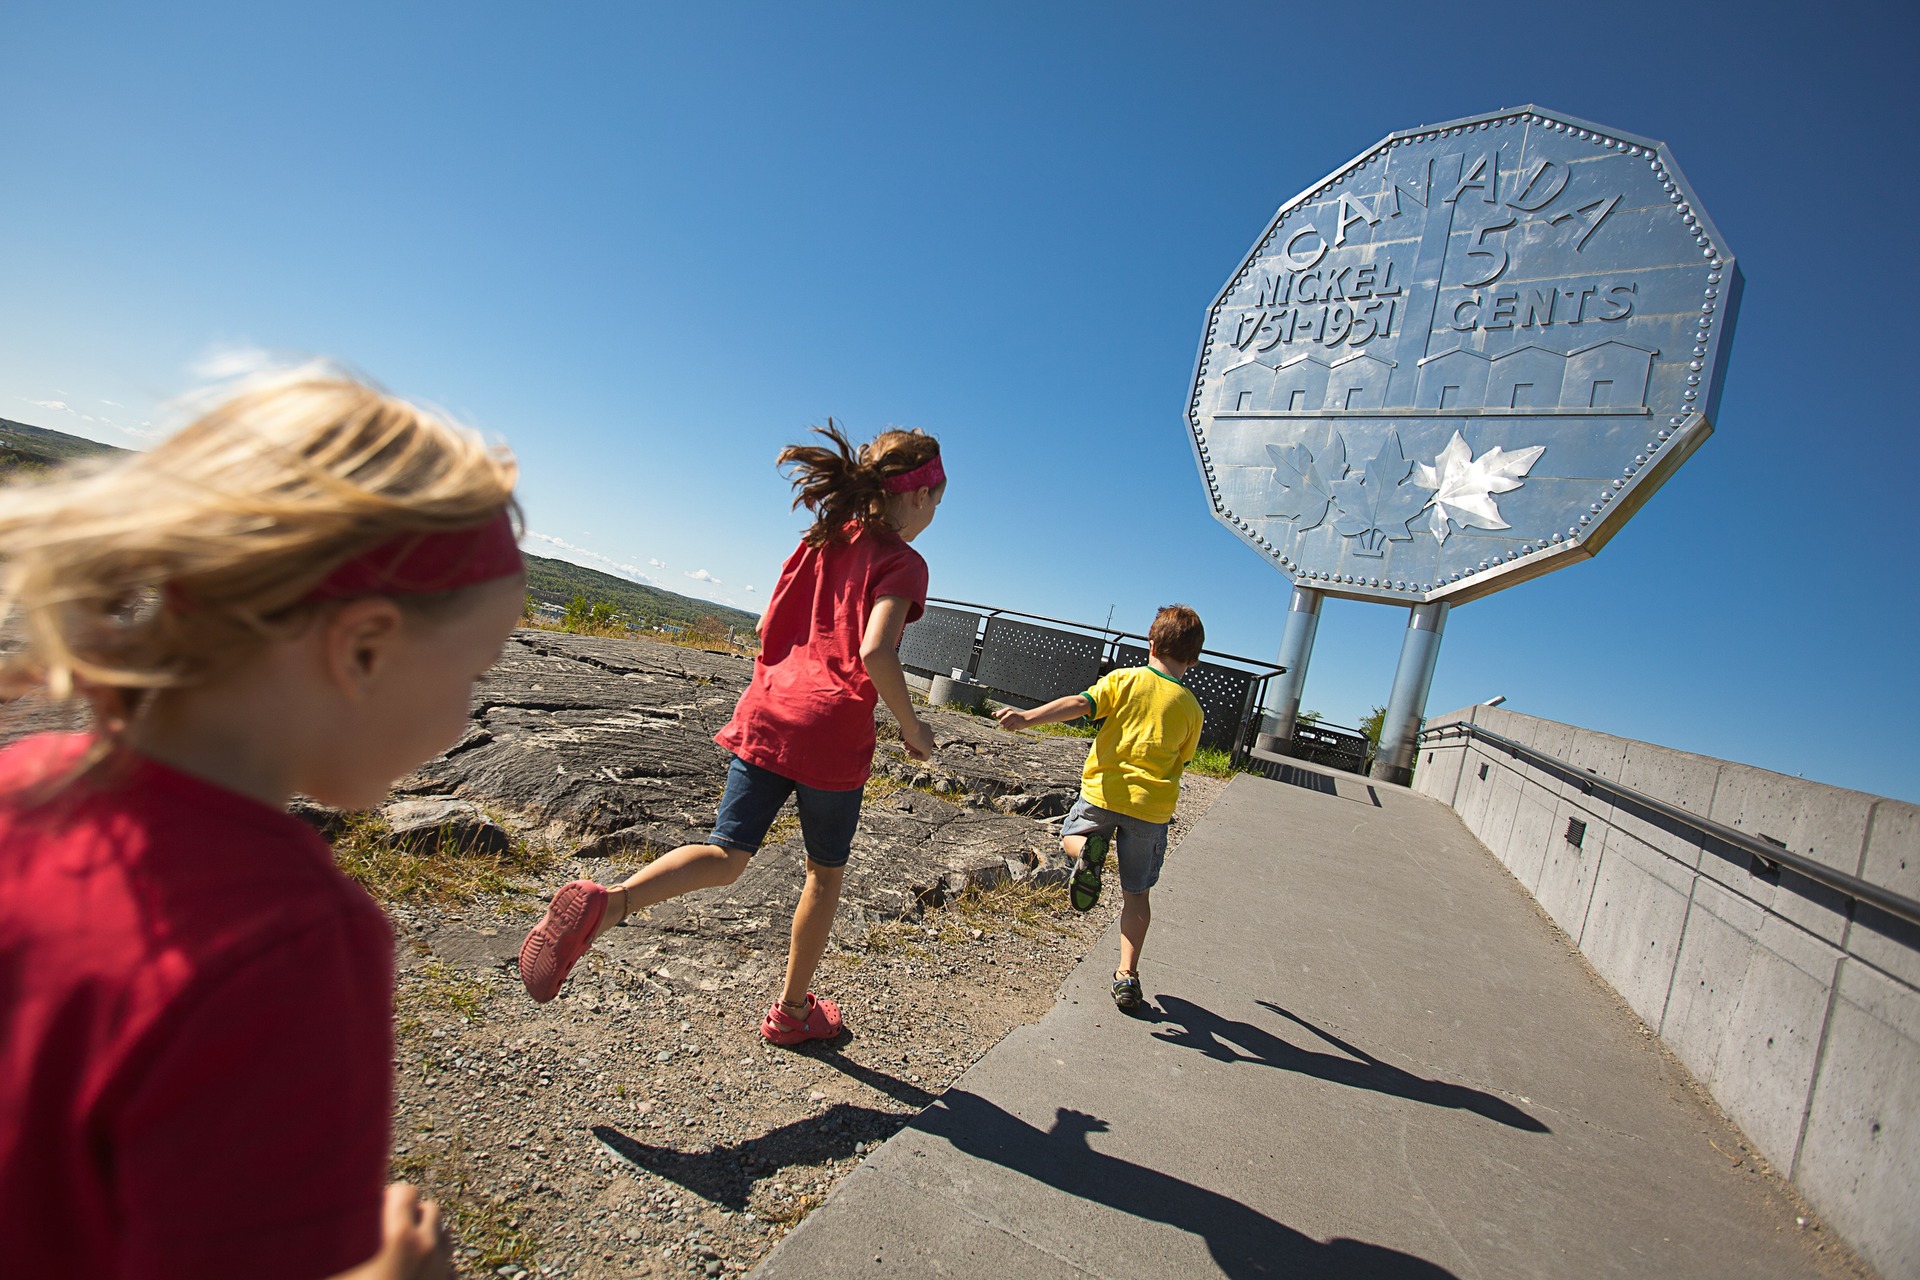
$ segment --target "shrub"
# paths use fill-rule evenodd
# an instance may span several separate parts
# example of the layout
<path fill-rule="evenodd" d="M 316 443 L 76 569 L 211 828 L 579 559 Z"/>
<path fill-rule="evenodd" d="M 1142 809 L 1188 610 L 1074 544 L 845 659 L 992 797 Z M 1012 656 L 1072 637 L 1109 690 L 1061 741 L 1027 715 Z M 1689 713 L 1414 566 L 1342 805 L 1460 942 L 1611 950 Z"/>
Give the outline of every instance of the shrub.
<path fill-rule="evenodd" d="M 576 634 L 598 636 L 626 636 L 629 628 L 620 620 L 615 606 L 605 600 L 590 602 L 583 596 L 577 595 L 567 605 L 562 625 L 563 630 Z"/>

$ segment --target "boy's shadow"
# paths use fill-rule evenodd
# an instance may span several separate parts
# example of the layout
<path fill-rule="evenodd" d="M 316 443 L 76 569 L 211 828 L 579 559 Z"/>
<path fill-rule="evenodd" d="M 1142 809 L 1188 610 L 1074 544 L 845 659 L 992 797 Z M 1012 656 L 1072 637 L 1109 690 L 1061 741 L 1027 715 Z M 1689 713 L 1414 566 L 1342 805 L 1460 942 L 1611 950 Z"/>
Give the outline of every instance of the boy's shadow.
<path fill-rule="evenodd" d="M 1108 1130 L 1107 1122 L 1081 1112 L 1059 1108 L 1052 1124 L 1044 1131 L 971 1092 L 950 1090 L 916 1120 L 913 1127 L 942 1139 L 964 1153 L 999 1165 L 1073 1196 L 1140 1219 L 1161 1222 L 1204 1239 L 1216 1265 L 1229 1277 L 1285 1276 L 1292 1280 L 1443 1280 L 1454 1274 L 1421 1258 L 1381 1246 L 1339 1237 L 1323 1244 L 1231 1198 L 1164 1173 L 1091 1149 L 1086 1135 Z"/>
<path fill-rule="evenodd" d="M 1349 1056 L 1316 1052 L 1301 1048 L 1251 1023 L 1229 1020 L 1178 996 L 1160 996 L 1161 1015 L 1150 1020 L 1176 1024 L 1172 1029 L 1153 1032 L 1155 1038 L 1198 1051 L 1222 1062 L 1249 1062 L 1283 1069 L 1342 1085 L 1374 1091 L 1438 1107 L 1467 1110 L 1508 1127 L 1536 1133 L 1552 1132 L 1547 1125 L 1500 1097 L 1470 1087 L 1421 1077 L 1379 1060 L 1274 1003 L 1258 1001 L 1261 1006 L 1298 1025 Z"/>

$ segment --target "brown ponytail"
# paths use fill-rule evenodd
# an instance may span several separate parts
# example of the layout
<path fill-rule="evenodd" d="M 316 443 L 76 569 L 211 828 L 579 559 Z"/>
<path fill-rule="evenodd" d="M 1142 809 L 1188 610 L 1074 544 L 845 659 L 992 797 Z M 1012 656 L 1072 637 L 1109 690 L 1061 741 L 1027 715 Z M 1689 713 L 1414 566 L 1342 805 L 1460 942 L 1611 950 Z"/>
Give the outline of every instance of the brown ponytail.
<path fill-rule="evenodd" d="M 911 472 L 940 454 L 935 438 L 916 429 L 891 429 L 883 432 L 857 452 L 830 417 L 826 426 L 812 429 L 827 439 L 833 447 L 793 445 L 783 449 L 778 458 L 779 465 L 794 467 L 790 480 L 797 491 L 793 506 L 805 505 L 816 517 L 803 540 L 816 547 L 848 538 L 848 526 L 856 521 L 870 529 L 885 528 L 888 478 Z"/>

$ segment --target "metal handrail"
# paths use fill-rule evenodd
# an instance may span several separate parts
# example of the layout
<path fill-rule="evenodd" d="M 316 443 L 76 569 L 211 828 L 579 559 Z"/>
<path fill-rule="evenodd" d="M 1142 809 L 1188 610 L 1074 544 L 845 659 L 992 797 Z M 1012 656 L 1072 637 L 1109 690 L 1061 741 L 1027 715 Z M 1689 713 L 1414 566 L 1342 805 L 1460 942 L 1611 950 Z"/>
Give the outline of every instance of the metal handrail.
<path fill-rule="evenodd" d="M 1920 926 L 1920 903 L 1883 887 L 1835 869 L 1619 783 L 1613 782 L 1472 722 L 1456 722 L 1424 729 L 1417 737 L 1420 744 L 1452 735 L 1482 738 L 1517 756 L 1566 771 L 1587 786 L 1598 788 L 1680 822 L 1707 836 L 1741 849 L 1767 865 L 1788 867 L 1801 876 L 1836 890 L 1853 901 L 1864 902 L 1889 915 Z"/>
<path fill-rule="evenodd" d="M 1008 615 L 1099 633 L 1106 637 L 1149 641 L 1147 636 L 1106 627 L 1060 619 L 1015 609 L 987 606 L 975 603 L 929 596 L 926 603 L 952 606 L 978 611 L 987 616 Z M 1203 649 L 1202 653 L 1263 670 L 1268 678 L 1285 672 L 1286 668 L 1277 664 L 1255 660 L 1217 650 Z"/>
<path fill-rule="evenodd" d="M 1251 668 L 1247 704 L 1240 713 L 1229 755 L 1236 764 L 1244 761 L 1258 725 L 1269 682 L 1287 670 L 1285 666 L 1251 659 L 1221 651 L 1202 648 L 1202 654 L 1229 661 Z M 929 597 L 927 603 L 977 611 L 987 619 L 1007 615 L 1095 633 L 1101 636 L 1104 650 L 1103 661 L 1116 660 L 1119 641 L 1123 639 L 1138 640 L 1150 646 L 1150 638 L 1144 635 L 1061 619 L 1020 610 L 996 607 L 945 598 Z"/>

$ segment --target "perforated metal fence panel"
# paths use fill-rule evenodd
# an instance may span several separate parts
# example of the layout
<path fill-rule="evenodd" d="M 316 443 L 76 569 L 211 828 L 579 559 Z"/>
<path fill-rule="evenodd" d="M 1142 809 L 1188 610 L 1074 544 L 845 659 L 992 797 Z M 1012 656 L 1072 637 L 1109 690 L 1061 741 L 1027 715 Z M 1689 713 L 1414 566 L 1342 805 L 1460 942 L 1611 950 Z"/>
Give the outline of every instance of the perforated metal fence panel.
<path fill-rule="evenodd" d="M 971 667 L 975 641 L 980 621 L 980 614 L 928 605 L 922 617 L 904 629 L 898 653 L 903 666 L 926 675 L 949 675 L 955 668 L 964 671 Z"/>
<path fill-rule="evenodd" d="M 1203 662 L 1187 672 L 1182 681 L 1200 703 L 1205 717 L 1200 745 L 1232 751 L 1243 719 L 1248 711 L 1252 688 L 1258 677 L 1248 672 Z M 1149 654 L 1145 648 L 1132 645 L 1118 645 L 1116 651 L 1116 667 L 1146 666 Z"/>
<path fill-rule="evenodd" d="M 1044 701 L 1085 690 L 1099 676 L 1104 642 L 1099 638 L 993 617 L 988 622 L 976 678 L 985 687 L 1022 698 Z"/>

